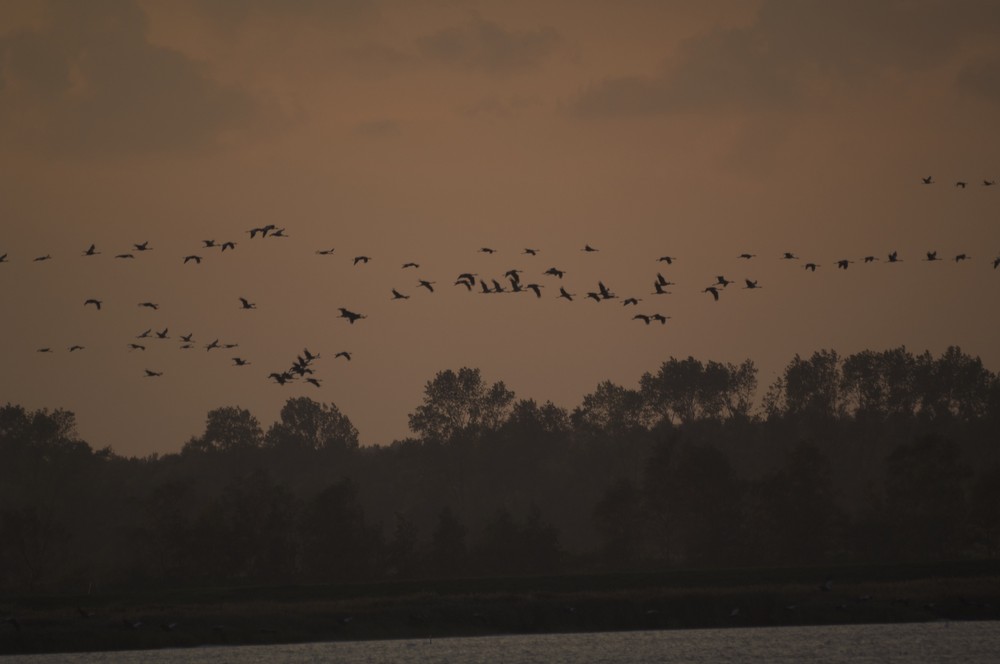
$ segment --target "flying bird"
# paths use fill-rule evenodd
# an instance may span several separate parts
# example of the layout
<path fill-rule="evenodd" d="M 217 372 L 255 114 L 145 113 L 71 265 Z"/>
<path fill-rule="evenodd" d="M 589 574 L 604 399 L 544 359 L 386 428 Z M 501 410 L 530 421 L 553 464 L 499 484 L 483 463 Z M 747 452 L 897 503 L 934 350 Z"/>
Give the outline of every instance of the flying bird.
<path fill-rule="evenodd" d="M 348 361 L 352 360 L 352 356 L 351 352 L 347 351 L 340 351 L 334 355 L 334 358 L 343 357 Z"/>
<path fill-rule="evenodd" d="M 409 299 L 410 296 L 401 293 L 395 289 L 392 289 L 393 300 L 402 299 Z M 465 282 L 460 282 L 467 285 L 469 285 Z"/>
<path fill-rule="evenodd" d="M 184 265 L 193 260 L 196 264 L 200 264 L 202 260 L 202 257 L 197 255 L 189 255 L 184 257 L 183 261 Z"/>
<path fill-rule="evenodd" d="M 837 267 L 846 271 L 851 263 L 855 262 L 847 259 L 842 259 L 837 261 Z"/>
<path fill-rule="evenodd" d="M 211 239 L 207 240 L 202 240 L 203 244 L 203 248 L 212 248 L 217 246 L 215 241 L 214 239 Z"/>
<path fill-rule="evenodd" d="M 547 275 L 555 276 L 560 279 L 562 279 L 565 273 L 565 272 L 554 267 L 551 267 L 543 273 Z"/>
<path fill-rule="evenodd" d="M 648 326 L 650 322 L 650 316 L 642 314 L 637 314 L 633 316 L 633 320 L 639 320 L 643 321 Z"/>
<path fill-rule="evenodd" d="M 414 262 L 408 262 L 403 264 L 401 269 L 414 268 L 419 268 L 420 266 L 418 263 Z"/>
<path fill-rule="evenodd" d="M 142 302 L 136 306 L 148 308 L 155 310 L 159 310 L 159 305 L 155 303 L 149 302 Z"/>
<path fill-rule="evenodd" d="M 819 265 L 811 262 L 810 263 L 806 263 L 803 267 L 807 270 L 814 272 L 816 271 L 817 267 L 819 267 Z"/>
<path fill-rule="evenodd" d="M 539 250 L 535 249 L 527 248 L 525 248 L 523 252 L 523 253 L 527 255 L 536 256 Z"/>
<path fill-rule="evenodd" d="M 51 348 L 47 347 L 43 347 L 36 350 L 36 352 L 41 353 L 50 353 L 54 352 Z"/>
<path fill-rule="evenodd" d="M 366 318 L 366 316 L 358 313 L 353 312 L 342 307 L 339 308 L 340 313 L 340 317 L 348 319 L 351 324 L 361 319 Z"/>
<path fill-rule="evenodd" d="M 51 260 L 51 255 L 47 254 L 43 256 L 39 256 L 33 259 L 34 262 L 41 262 L 49 260 Z"/>
<path fill-rule="evenodd" d="M 664 285 L 658 281 L 654 283 L 654 294 L 660 295 L 665 294 L 669 295 L 672 294 L 671 292 L 666 290 Z"/>
<path fill-rule="evenodd" d="M 669 255 L 665 255 L 658 258 L 656 262 L 665 262 L 669 265 L 672 265 L 673 261 L 676 260 L 676 257 L 668 256 Z"/>
<path fill-rule="evenodd" d="M 972 258 L 971 257 L 964 253 L 963 253 L 956 255 L 954 259 L 956 263 L 962 261 L 969 260 Z"/>
<path fill-rule="evenodd" d="M 755 255 L 757 254 L 743 253 L 738 256 L 738 258 L 739 258 L 748 260 L 753 258 L 757 256 Z"/>
<path fill-rule="evenodd" d="M 215 339 L 214 341 L 210 343 L 205 346 L 206 350 L 206 351 L 210 351 L 214 349 L 220 348 L 220 346 L 219 339 Z"/>
<path fill-rule="evenodd" d="M 84 306 L 91 304 L 95 306 L 97 310 L 101 310 L 102 301 L 92 298 L 85 300 Z"/>
<path fill-rule="evenodd" d="M 540 289 L 543 287 L 538 284 L 531 283 L 526 285 L 525 284 L 525 288 L 534 292 L 537 298 L 541 297 Z"/>
<path fill-rule="evenodd" d="M 165 328 L 161 331 L 159 331 L 155 333 L 158 339 L 167 339 L 169 338 L 168 333 L 168 329 L 170 328 Z"/>
<path fill-rule="evenodd" d="M 587 252 L 595 252 L 599 251 L 598 249 L 594 248 L 590 245 L 589 244 L 585 244 L 584 249 L 583 247 L 582 251 Z"/>
<path fill-rule="evenodd" d="M 564 287 L 560 287 L 560 295 L 557 297 L 560 298 L 565 299 L 572 302 L 574 296 L 566 291 Z M 1000 257 L 996 260 L 1000 261 Z"/>
<path fill-rule="evenodd" d="M 83 350 L 85 347 L 81 345 L 73 345 L 68 348 L 69 352 L 74 352 L 78 350 Z"/>
<path fill-rule="evenodd" d="M 318 250 L 317 249 L 316 254 L 321 255 L 332 255 L 335 251 L 334 247 L 329 249 L 322 250 Z"/>
<path fill-rule="evenodd" d="M 996 180 L 985 180 L 984 178 L 983 182 L 983 186 L 992 186 L 996 184 Z"/>
<path fill-rule="evenodd" d="M 353 264 L 356 265 L 359 263 L 367 264 L 371 259 L 369 256 L 362 255 L 354 257 Z"/>
<path fill-rule="evenodd" d="M 163 375 L 162 372 L 158 372 L 147 369 L 144 369 L 145 373 L 145 377 L 158 377 Z"/>
<path fill-rule="evenodd" d="M 937 251 L 927 251 L 925 261 L 930 262 L 941 260 L 941 259 L 937 257 Z"/>
<path fill-rule="evenodd" d="M 148 338 L 152 334 L 152 329 L 148 329 L 136 336 L 137 340 L 138 339 Z"/>
<path fill-rule="evenodd" d="M 190 333 L 186 335 L 181 335 L 180 340 L 186 343 L 192 343 L 193 333 Z"/>
<path fill-rule="evenodd" d="M 142 252 L 145 251 L 152 250 L 152 248 L 148 246 L 150 241 L 146 241 L 139 244 L 133 244 L 134 250 Z"/>
<path fill-rule="evenodd" d="M 932 176 L 927 176 L 921 178 L 923 184 L 931 184 L 933 183 Z"/>
<path fill-rule="evenodd" d="M 601 282 L 599 280 L 599 288 L 600 294 L 603 299 L 611 299 L 617 297 L 616 295 Z"/>
<path fill-rule="evenodd" d="M 313 385 L 318 388 L 321 386 L 321 379 L 314 378 L 310 377 L 305 379 L 306 381 L 307 382 Z"/>
<path fill-rule="evenodd" d="M 225 241 L 221 246 L 221 252 L 225 252 L 228 249 L 234 250 L 237 243 L 232 241 Z"/>
<path fill-rule="evenodd" d="M 435 282 L 424 280 L 420 279 L 422 280 L 418 280 L 418 287 L 422 287 L 426 288 L 430 292 L 435 292 L 432 286 Z"/>
<path fill-rule="evenodd" d="M 869 263 L 880 260 L 877 257 L 869 255 L 864 257 L 864 263 Z"/>
<path fill-rule="evenodd" d="M 482 247 L 477 251 L 480 253 L 492 254 L 496 253 L 496 250 L 492 248 L 488 247 Z"/>
<path fill-rule="evenodd" d="M 249 301 L 246 298 L 240 297 L 238 299 L 240 300 L 242 309 L 246 310 L 247 309 L 256 309 L 256 304 Z"/>
<path fill-rule="evenodd" d="M 710 287 L 705 288 L 702 292 L 710 293 L 713 297 L 715 301 L 719 301 L 719 292 L 717 288 L 713 286 L 708 286 Z"/>
<path fill-rule="evenodd" d="M 671 318 L 670 316 L 665 316 L 661 314 L 657 313 L 650 316 L 650 319 L 658 321 L 661 325 L 665 324 L 667 320 Z"/>
<path fill-rule="evenodd" d="M 144 345 L 132 343 L 129 343 L 128 346 L 130 350 L 139 350 L 144 351 L 147 349 Z"/>
<path fill-rule="evenodd" d="M 963 181 L 957 181 L 954 186 L 964 189 L 967 187 L 967 182 Z"/>
<path fill-rule="evenodd" d="M 233 362 L 234 362 L 234 366 L 245 366 L 251 364 L 250 362 L 242 358 L 237 356 L 232 358 Z"/>
<path fill-rule="evenodd" d="M 762 288 L 758 284 L 757 280 L 744 279 L 746 284 L 745 289 L 755 289 Z"/>
<path fill-rule="evenodd" d="M 782 259 L 787 260 L 798 260 L 798 257 L 791 252 L 784 252 L 782 258 Z"/>
<path fill-rule="evenodd" d="M 88 249 L 84 251 L 83 256 L 91 256 L 100 254 L 101 252 L 97 251 L 95 245 L 91 244 Z"/>
<path fill-rule="evenodd" d="M 623 306 L 637 305 L 641 298 L 630 297 L 623 300 Z"/>
<path fill-rule="evenodd" d="M 892 251 L 888 256 L 888 262 L 893 263 L 897 262 L 901 262 L 901 259 L 898 258 L 898 252 L 896 251 Z"/>
<path fill-rule="evenodd" d="M 114 257 L 117 259 L 133 259 L 134 255 L 130 253 L 121 253 L 123 254 L 118 254 Z"/>

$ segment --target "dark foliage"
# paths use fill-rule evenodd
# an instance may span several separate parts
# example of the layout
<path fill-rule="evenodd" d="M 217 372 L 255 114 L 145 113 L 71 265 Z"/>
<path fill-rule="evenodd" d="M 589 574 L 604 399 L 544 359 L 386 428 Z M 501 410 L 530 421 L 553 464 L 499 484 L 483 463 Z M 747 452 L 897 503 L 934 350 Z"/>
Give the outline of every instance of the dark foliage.
<path fill-rule="evenodd" d="M 755 410 L 758 371 L 749 359 L 738 365 L 670 358 L 631 388 L 603 381 L 573 411 L 517 397 L 500 382 L 488 384 L 475 368 L 441 372 L 426 384 L 423 401 L 409 418 L 414 437 L 382 446 L 360 447 L 356 428 L 336 406 L 301 397 L 288 400 L 277 421 L 265 428 L 248 410 L 230 406 L 208 412 L 204 431 L 175 454 L 130 459 L 92 448 L 78 437 L 72 412 L 0 407 L 0 592 L 74 591 L 128 586 L 314 583 L 641 570 L 665 567 L 759 566 L 997 558 L 1000 550 L 1000 380 L 978 360 L 953 347 L 937 358 L 900 348 L 843 356 L 827 350 L 792 359 Z"/>

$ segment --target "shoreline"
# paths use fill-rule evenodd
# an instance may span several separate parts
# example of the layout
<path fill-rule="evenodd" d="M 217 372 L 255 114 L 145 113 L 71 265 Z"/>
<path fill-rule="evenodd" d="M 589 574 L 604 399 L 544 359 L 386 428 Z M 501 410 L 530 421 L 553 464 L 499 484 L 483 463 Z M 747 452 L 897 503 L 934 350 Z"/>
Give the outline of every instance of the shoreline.
<path fill-rule="evenodd" d="M 0 601 L 0 619 L 14 619 L 0 624 L 0 655 L 272 644 L 309 642 L 439 638 L 530 634 L 736 627 L 759 627 L 981 620 L 1000 620 L 1000 576 L 992 563 L 973 573 L 962 566 L 938 566 L 942 574 L 917 578 L 851 580 L 843 568 L 844 582 L 806 584 L 794 577 L 816 575 L 816 570 L 769 570 L 763 577 L 785 576 L 788 580 L 734 584 L 724 570 L 714 576 L 720 583 L 680 583 L 714 578 L 711 572 L 626 575 L 634 585 L 617 589 L 605 587 L 621 580 L 615 575 L 476 580 L 379 585 L 274 587 L 160 591 L 119 596 L 4 598 Z"/>

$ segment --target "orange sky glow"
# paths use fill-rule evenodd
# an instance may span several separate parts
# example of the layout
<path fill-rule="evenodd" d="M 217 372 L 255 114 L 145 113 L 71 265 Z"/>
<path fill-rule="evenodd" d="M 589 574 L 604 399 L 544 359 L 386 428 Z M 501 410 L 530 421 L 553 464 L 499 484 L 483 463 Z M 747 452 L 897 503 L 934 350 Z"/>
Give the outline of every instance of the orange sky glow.
<path fill-rule="evenodd" d="M 1000 178 L 1000 4 L 974 1 L 544 2 L 320 0 L 0 1 L 0 292 L 0 403 L 73 410 L 83 439 L 128 455 L 173 452 L 202 431 L 207 411 L 238 404 L 269 425 L 289 396 L 335 403 L 358 427 L 363 442 L 384 444 L 408 435 L 407 416 L 420 404 L 424 384 L 440 370 L 474 366 L 523 397 L 572 409 L 604 379 L 631 387 L 670 356 L 758 364 L 761 395 L 793 356 L 829 347 L 843 354 L 901 346 L 938 355 L 953 344 L 999 370 L 1000 187 L 983 184 Z M 513 267 L 542 291 L 487 296 L 453 284 L 462 271 L 499 281 Z M 266 376 L 285 369 L 305 347 L 322 355 L 315 368 L 322 384 L 275 385 Z M 734 281 L 716 301 L 704 291 L 720 274 Z M 585 298 L 601 281 L 620 297 L 599 302 Z M 289 237 L 250 237 L 246 230 L 273 224 Z M 669 295 L 653 294 L 657 272 L 676 284 Z M 635 313 L 669 315 L 665 326 L 633 320 Z M 170 339 L 135 339 L 140 332 L 167 328 Z M 233 251 L 202 247 L 207 239 L 237 242 Z M 339 316 L 339 306 L 367 315 L 353 325 Z M 237 349 L 205 351 L 214 338 Z M 195 348 L 181 350 L 180 336 L 191 333 Z M 560 284 L 576 296 L 572 302 L 558 298 Z M 562 280 L 542 273 L 553 266 L 566 272 Z M 393 287 L 411 298 L 392 301 Z"/>

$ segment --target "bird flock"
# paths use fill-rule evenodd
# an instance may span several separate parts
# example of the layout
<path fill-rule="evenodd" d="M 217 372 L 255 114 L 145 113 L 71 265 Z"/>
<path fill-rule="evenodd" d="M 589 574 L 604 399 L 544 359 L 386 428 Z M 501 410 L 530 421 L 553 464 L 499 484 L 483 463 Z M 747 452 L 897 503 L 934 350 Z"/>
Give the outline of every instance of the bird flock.
<path fill-rule="evenodd" d="M 649 291 L 619 295 L 601 279 L 592 288 L 572 293 L 564 283 L 568 271 L 552 264 L 537 265 L 545 253 L 537 248 L 525 247 L 519 253 L 520 259 L 536 262 L 536 269 L 529 271 L 518 267 L 490 274 L 467 271 L 457 274 L 451 282 L 453 287 L 474 296 L 520 295 L 537 298 L 549 297 L 570 302 L 581 300 L 598 303 L 617 302 L 627 311 L 623 317 L 647 326 L 665 326 L 671 316 L 654 310 L 636 311 L 642 302 L 661 301 L 678 285 L 662 274 L 679 260 L 678 256 L 663 254 L 651 260 L 663 267 L 650 271 Z M 300 380 L 319 388 L 323 380 L 316 375 L 315 364 L 321 355 L 304 349 L 287 368 L 267 373 L 266 378 L 280 386 Z M 715 276 L 715 281 L 698 287 L 701 292 L 716 302 L 728 297 L 732 289 L 755 291 L 765 287 L 758 279 L 746 278 L 735 280 L 720 274 Z M 240 242 L 232 240 L 201 239 L 200 252 L 177 257 L 182 265 L 200 266 L 207 257 L 208 250 L 224 253 L 237 251 Z M 882 255 L 871 254 L 859 257 L 836 257 L 830 264 L 837 270 L 849 270 L 855 263 L 868 264 L 879 262 L 898 264 L 907 260 L 895 250 Z M 439 292 L 438 281 L 417 277 L 411 281 L 413 291 L 401 285 L 390 288 L 387 298 L 392 301 L 408 301 L 418 289 L 430 296 Z M 159 330 L 149 327 L 124 343 L 127 352 L 142 353 L 149 344 L 171 339 L 169 326 Z M 177 335 L 180 350 L 196 349 L 199 345 L 206 351 L 234 351 L 240 344 L 216 338 L 202 345 L 195 341 L 194 333 Z M 244 231 L 254 242 L 290 237 L 285 228 L 269 224 Z M 916 260 L 922 262 L 942 262 L 948 260 L 957 264 L 970 261 L 974 258 L 965 252 L 946 257 L 932 248 Z M 111 254 L 115 260 L 129 261 L 154 250 L 149 240 L 132 244 L 127 251 Z M 802 259 L 794 252 L 784 252 L 772 258 L 800 265 L 805 271 L 814 273 L 825 264 Z M 367 314 L 338 306 L 339 317 L 352 326 L 368 318 Z M 82 306 L 101 313 L 107 309 L 106 300 L 94 295 L 83 300 Z M 242 294 L 234 298 L 234 310 L 257 311 L 258 305 Z M 360 254 L 350 258 L 351 265 L 361 270 L 374 260 L 372 256 Z M 104 254 L 95 244 L 91 244 L 79 254 L 85 261 Z M 233 368 L 253 365 L 249 359 L 230 353 Z M 407 260 L 399 268 L 403 273 L 421 270 L 421 263 Z M 762 258 L 753 253 L 741 253 L 735 257 L 749 265 Z M 153 301 L 141 301 L 133 306 L 158 312 L 160 305 Z M 494 247 L 482 246 L 475 252 L 486 257 L 501 253 Z M 313 251 L 319 257 L 336 256 L 336 248 L 328 247 Z M 601 249 L 590 244 L 585 244 L 578 250 L 586 255 L 597 254 Z M 142 375 L 147 378 L 160 378 L 165 371 L 146 368 Z M 30 258 L 31 263 L 44 263 L 54 260 L 51 253 Z M 352 353 L 343 349 L 334 355 L 335 359 L 352 360 Z M 75 343 L 65 347 L 69 353 L 85 351 L 83 344 Z M 0 265 L 16 262 L 7 252 L 0 255 Z M 56 348 L 46 346 L 35 349 L 39 353 L 56 353 Z M 1000 255 L 990 259 L 993 270 L 1000 268 Z M 924 185 L 936 183 L 931 176 L 920 178 Z M 968 185 L 966 181 L 957 181 L 954 186 L 964 190 Z M 983 179 L 982 186 L 991 188 L 996 181 Z M 550 288 L 555 295 L 545 296 Z"/>

